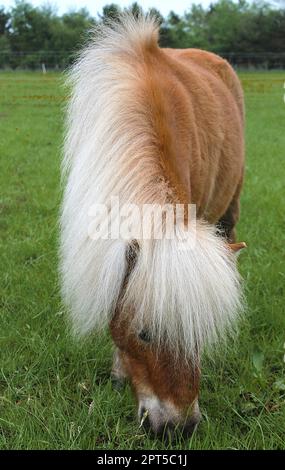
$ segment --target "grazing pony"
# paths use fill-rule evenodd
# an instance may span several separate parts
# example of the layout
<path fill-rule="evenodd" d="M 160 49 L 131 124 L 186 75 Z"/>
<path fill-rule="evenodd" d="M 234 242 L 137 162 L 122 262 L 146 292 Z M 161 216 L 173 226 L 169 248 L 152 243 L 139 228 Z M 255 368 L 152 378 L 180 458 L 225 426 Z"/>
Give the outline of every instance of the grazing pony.
<path fill-rule="evenodd" d="M 69 104 L 63 170 L 66 182 L 61 218 L 61 267 L 63 296 L 70 309 L 74 327 L 78 333 L 84 334 L 109 325 L 116 348 L 112 375 L 118 379 L 129 378 L 138 403 L 138 417 L 157 434 L 177 426 L 191 433 L 200 419 L 198 400 L 200 371 L 199 362 L 202 351 L 233 330 L 242 307 L 241 281 L 237 270 L 235 252 L 245 245 L 235 242 L 235 228 L 239 215 L 239 200 L 244 170 L 244 114 L 242 89 L 236 74 L 227 62 L 214 54 L 196 49 L 163 49 L 158 46 L 158 26 L 154 18 L 123 15 L 118 21 L 100 27 L 91 43 L 83 51 L 69 76 L 72 92 Z M 165 236 L 165 211 L 161 221 L 162 237 L 155 237 L 151 218 L 151 237 L 95 236 L 99 221 L 119 220 L 110 206 L 115 197 L 122 205 L 184 207 L 195 203 L 197 217 L 190 219 L 186 211 L 181 220 L 174 209 L 174 226 L 179 229 L 170 237 Z M 94 222 L 93 217 L 99 206 L 108 208 Z"/>

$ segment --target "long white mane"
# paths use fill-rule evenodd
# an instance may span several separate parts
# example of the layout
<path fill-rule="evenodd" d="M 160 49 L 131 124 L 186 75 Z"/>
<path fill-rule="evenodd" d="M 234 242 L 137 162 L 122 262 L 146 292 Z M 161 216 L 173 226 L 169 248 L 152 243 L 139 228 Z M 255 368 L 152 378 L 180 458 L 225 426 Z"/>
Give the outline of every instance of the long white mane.
<path fill-rule="evenodd" d="M 82 334 L 107 326 L 115 311 L 127 270 L 126 253 L 129 243 L 123 240 L 92 240 L 88 234 L 90 223 L 90 209 L 94 203 L 110 204 L 110 197 L 118 196 L 121 203 L 151 203 L 164 204 L 175 197 L 158 159 L 153 129 L 147 115 L 149 111 L 143 85 L 145 51 L 157 47 L 158 29 L 155 19 L 148 17 L 134 18 L 127 15 L 120 22 L 102 26 L 97 32 L 95 38 L 83 52 L 70 73 L 69 82 L 73 91 L 69 104 L 63 173 L 67 179 L 61 217 L 61 271 L 64 298 L 69 307 L 75 330 Z M 190 228 L 187 236 L 190 243 L 196 238 L 195 249 L 181 250 L 177 239 L 140 241 L 137 261 L 129 277 L 123 300 L 124 305 L 134 313 L 129 325 L 138 331 L 148 327 L 157 341 L 166 342 L 176 351 L 182 347 L 187 357 L 193 356 L 197 351 L 232 329 L 241 307 L 240 279 L 234 259 L 224 241 L 216 235 L 214 227 L 198 221 L 195 234 Z"/>

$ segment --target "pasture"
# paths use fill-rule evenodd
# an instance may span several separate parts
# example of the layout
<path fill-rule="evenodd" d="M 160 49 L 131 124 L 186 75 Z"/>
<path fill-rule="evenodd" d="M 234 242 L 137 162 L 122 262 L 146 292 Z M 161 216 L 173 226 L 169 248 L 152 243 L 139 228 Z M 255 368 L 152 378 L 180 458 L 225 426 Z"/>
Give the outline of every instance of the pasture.
<path fill-rule="evenodd" d="M 57 221 L 61 194 L 59 170 L 63 128 L 63 113 L 66 97 L 61 74 L 5 73 L 0 74 L 1 237 L 0 395 L 0 449 L 165 449 L 165 444 L 150 438 L 137 425 L 133 399 L 128 386 L 122 391 L 113 390 L 109 376 L 112 358 L 112 345 L 107 333 L 94 336 L 79 345 L 69 336 L 64 309 L 60 300 L 57 269 L 58 226 Z M 196 433 L 188 441 L 179 436 L 168 447 L 179 449 L 285 449 L 285 250 L 284 186 L 285 178 L 285 133 L 284 72 L 241 73 L 246 99 L 246 134 L 247 156 L 245 185 L 243 190 L 241 219 L 238 228 L 238 240 L 247 242 L 248 248 L 240 257 L 240 268 L 245 280 L 248 308 L 235 344 L 229 344 L 226 353 L 216 353 L 214 360 L 206 359 L 203 364 L 200 403 L 203 419 Z"/>

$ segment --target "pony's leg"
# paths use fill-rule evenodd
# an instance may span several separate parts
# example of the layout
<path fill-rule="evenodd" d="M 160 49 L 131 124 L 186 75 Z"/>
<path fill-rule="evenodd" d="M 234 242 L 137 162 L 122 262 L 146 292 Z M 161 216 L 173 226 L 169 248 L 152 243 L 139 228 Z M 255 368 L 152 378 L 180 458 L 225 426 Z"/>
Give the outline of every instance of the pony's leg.
<path fill-rule="evenodd" d="M 227 239 L 231 243 L 236 243 L 236 231 L 235 227 L 239 219 L 240 211 L 240 194 L 242 183 L 242 181 L 238 187 L 236 192 L 226 212 L 220 219 L 218 223 L 218 228 L 222 230 L 223 233 Z"/>
<path fill-rule="evenodd" d="M 123 387 L 128 376 L 123 364 L 120 354 L 120 352 L 118 348 L 117 347 L 114 353 L 113 364 L 111 374 L 111 378 L 113 385 L 114 388 L 119 389 L 123 388 Z"/>

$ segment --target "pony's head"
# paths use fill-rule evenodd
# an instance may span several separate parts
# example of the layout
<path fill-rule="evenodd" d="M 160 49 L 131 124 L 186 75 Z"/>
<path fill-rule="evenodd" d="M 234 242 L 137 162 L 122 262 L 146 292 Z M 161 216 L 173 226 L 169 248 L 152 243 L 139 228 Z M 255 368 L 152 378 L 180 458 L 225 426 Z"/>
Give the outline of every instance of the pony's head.
<path fill-rule="evenodd" d="M 170 351 L 162 347 L 158 349 L 148 331 L 142 331 L 140 335 L 129 334 L 126 326 L 115 319 L 111 323 L 111 331 L 115 344 L 119 349 L 116 353 L 113 372 L 116 379 L 129 377 L 137 402 L 139 423 L 156 434 L 162 436 L 178 428 L 187 434 L 191 434 L 200 420 L 200 414 L 198 402 L 200 371 L 198 364 L 188 362 L 182 355 L 179 359 Z"/>
<path fill-rule="evenodd" d="M 187 352 L 188 347 L 182 340 L 180 344 L 177 340 L 177 330 L 173 329 L 173 342 L 166 335 L 172 332 L 165 328 L 161 338 L 157 333 L 158 329 L 150 325 L 146 328 L 132 327 L 133 320 L 137 314 L 135 305 L 129 305 L 127 311 L 123 304 L 128 294 L 128 285 L 134 288 L 132 274 L 136 264 L 136 258 L 133 254 L 128 261 L 129 266 L 123 287 L 124 292 L 115 314 L 110 324 L 111 333 L 117 348 L 113 370 L 113 377 L 119 379 L 129 377 L 138 405 L 138 418 L 141 425 L 159 435 L 168 436 L 169 432 L 177 429 L 190 436 L 201 419 L 198 401 L 200 374 L 200 341 L 198 335 L 191 336 L 196 339 L 196 346 Z M 243 242 L 230 245 L 229 255 L 237 253 L 246 246 Z M 192 327 L 207 328 L 201 322 L 196 324 L 193 322 Z M 185 332 L 181 331 L 182 339 Z M 191 302 L 191 295 L 187 301 Z M 188 318 L 190 328 L 191 319 Z M 180 290 L 179 295 L 184 295 Z M 153 284 L 153 289 L 157 288 Z M 142 270 L 141 266 L 137 269 Z M 165 314 L 169 315 L 166 310 Z"/>

